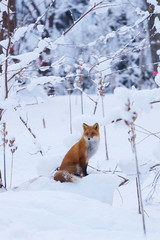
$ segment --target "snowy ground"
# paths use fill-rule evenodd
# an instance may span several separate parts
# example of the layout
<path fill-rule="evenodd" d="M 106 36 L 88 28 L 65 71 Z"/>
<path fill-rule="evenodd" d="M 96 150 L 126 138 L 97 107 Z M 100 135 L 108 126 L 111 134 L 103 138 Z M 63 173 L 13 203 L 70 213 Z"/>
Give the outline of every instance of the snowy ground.
<path fill-rule="evenodd" d="M 0 193 L 0 234 L 2 239 L 9 240 L 16 239 L 43 240 L 58 239 L 75 240 L 83 239 L 85 240 L 96 239 L 121 240 L 140 240 L 144 238 L 141 217 L 138 213 L 137 200 L 135 181 L 135 166 L 128 137 L 128 127 L 121 122 L 114 124 L 109 124 L 106 126 L 109 155 L 109 161 L 105 161 L 105 155 L 103 125 L 100 127 L 101 139 L 99 150 L 94 157 L 90 160 L 89 164 L 95 168 L 107 171 L 112 171 L 107 173 L 99 172 L 92 168 L 88 168 L 89 175 L 87 177 L 80 179 L 78 183 L 63 183 L 55 182 L 52 177 L 54 169 L 59 166 L 64 155 L 70 147 L 80 138 L 82 131 L 82 123 L 93 124 L 96 122 L 103 123 L 102 116 L 101 101 L 99 101 L 96 116 L 92 115 L 94 108 L 94 103 L 88 98 L 84 96 L 84 116 L 81 117 L 80 96 L 72 96 L 73 135 L 70 135 L 69 110 L 68 96 L 58 96 L 50 98 L 41 104 L 24 107 L 23 111 L 10 109 L 6 113 L 8 138 L 15 136 L 18 149 L 14 155 L 14 165 L 12 189 L 10 189 L 10 177 L 11 155 L 9 151 L 7 153 L 7 181 L 8 191 Z M 150 190 L 154 190 L 151 185 L 157 172 L 150 172 L 149 169 L 155 164 L 159 163 L 160 150 L 159 149 L 159 139 L 153 135 L 146 135 L 145 131 L 137 127 L 137 152 L 141 167 L 142 185 L 147 233 L 147 240 L 155 240 L 159 239 L 160 233 L 159 225 L 160 219 L 160 196 L 158 183 L 152 199 L 149 198 Z M 159 132 L 159 121 L 160 111 L 159 104 L 156 104 L 146 111 L 142 112 L 137 121 L 136 124 L 154 133 Z M 121 108 L 121 103 L 118 98 L 112 95 L 105 96 L 105 113 L 106 117 L 110 115 L 113 110 Z M 20 114 L 34 132 L 39 143 L 35 144 L 32 136 L 19 119 Z M 117 175 L 130 179 L 129 183 L 118 188 L 123 179 Z M 36 151 L 41 148 L 44 156 Z M 0 166 L 3 174 L 3 161 Z M 45 120 L 46 128 L 43 125 L 43 119 Z M 1 149 L 1 159 L 3 155 L 2 147 Z M 146 140 L 140 141 L 147 136 Z"/>

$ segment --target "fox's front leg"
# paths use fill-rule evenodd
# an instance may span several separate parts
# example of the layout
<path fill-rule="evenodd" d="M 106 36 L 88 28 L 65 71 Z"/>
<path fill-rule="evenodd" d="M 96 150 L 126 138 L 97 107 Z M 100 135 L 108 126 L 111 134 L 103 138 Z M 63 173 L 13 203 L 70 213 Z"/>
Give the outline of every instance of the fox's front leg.
<path fill-rule="evenodd" d="M 87 167 L 88 165 L 87 163 L 84 167 L 83 172 L 83 176 L 87 176 L 88 175 L 87 171 Z"/>
<path fill-rule="evenodd" d="M 88 165 L 86 157 L 84 155 L 84 157 L 80 159 L 80 165 L 82 170 L 82 174 L 83 176 L 87 176 L 88 175 L 87 171 L 87 167 Z"/>

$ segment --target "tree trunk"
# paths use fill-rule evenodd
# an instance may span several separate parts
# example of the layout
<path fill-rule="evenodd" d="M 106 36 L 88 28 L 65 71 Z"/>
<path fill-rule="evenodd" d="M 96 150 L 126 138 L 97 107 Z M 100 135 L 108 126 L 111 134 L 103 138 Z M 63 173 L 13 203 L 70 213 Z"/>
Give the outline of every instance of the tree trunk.
<path fill-rule="evenodd" d="M 157 63 L 159 60 L 159 56 L 157 54 L 157 50 L 159 50 L 160 48 L 160 33 L 156 33 L 156 28 L 154 26 L 154 22 L 156 17 L 158 17 L 160 20 L 160 14 L 152 14 L 154 11 L 154 6 L 150 4 L 147 3 L 147 0 L 145 0 L 145 2 L 148 8 L 148 10 L 151 15 L 148 21 L 149 34 L 150 38 L 150 42 L 152 58 L 153 67 L 154 71 L 157 71 L 158 64 Z M 158 5 L 160 5 L 160 0 L 157 0 Z"/>
<path fill-rule="evenodd" d="M 11 32 L 14 32 L 14 28 L 15 29 L 17 24 L 16 15 L 16 0 L 10 0 L 10 8 L 12 11 L 12 16 L 10 18 L 9 29 L 10 27 L 9 31 Z M 8 28 L 7 13 L 8 12 L 3 12 L 3 19 L 2 28 L 0 30 L 0 41 L 4 40 L 7 36 L 8 38 L 8 32 L 7 34 Z M 0 45 L 0 54 L 2 54 L 3 50 L 2 52 L 2 48 Z M 0 74 L 2 71 L 2 67 L 0 64 Z"/>
<path fill-rule="evenodd" d="M 10 19 L 10 32 L 14 32 L 14 28 L 15 29 L 17 25 L 16 12 L 16 0 L 10 0 L 10 8 L 12 12 L 12 15 Z"/>
<path fill-rule="evenodd" d="M 52 28 L 53 28 L 55 15 L 55 11 L 54 11 L 49 18 L 49 27 Z M 53 8 L 55 9 L 56 4 L 56 0 L 53 4 Z"/>

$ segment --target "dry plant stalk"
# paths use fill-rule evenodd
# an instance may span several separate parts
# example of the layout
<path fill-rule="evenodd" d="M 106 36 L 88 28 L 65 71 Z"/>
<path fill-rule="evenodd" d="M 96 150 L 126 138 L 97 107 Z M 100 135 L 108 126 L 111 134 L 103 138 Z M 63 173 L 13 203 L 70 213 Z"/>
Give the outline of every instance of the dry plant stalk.
<path fill-rule="evenodd" d="M 7 11 L 7 27 L 8 41 L 8 45 L 6 50 L 6 54 L 5 67 L 5 98 L 8 98 L 8 59 L 11 42 L 10 29 L 10 0 L 8 0 Z"/>
<path fill-rule="evenodd" d="M 12 156 L 11 163 L 11 168 L 10 183 L 10 188 L 12 188 L 12 184 L 13 174 L 13 158 L 14 154 L 18 147 L 15 145 L 15 138 L 14 138 L 10 140 L 9 141 L 9 145 Z"/>
<path fill-rule="evenodd" d="M 115 170 L 114 171 L 108 170 L 101 170 L 92 166 L 88 164 L 88 168 L 89 167 L 92 169 L 96 170 L 98 172 L 105 173 L 103 174 L 108 174 L 109 173 L 114 174 L 118 177 L 122 179 L 124 180 L 119 184 L 119 188 L 120 187 L 129 182 L 129 179 L 122 177 L 124 176 L 119 175 L 119 171 Z"/>
<path fill-rule="evenodd" d="M 98 88 L 100 96 L 101 96 L 102 104 L 102 111 L 103 119 L 105 117 L 104 106 L 104 89 L 102 77 L 100 75 L 100 80 L 98 86 L 99 84 L 99 88 Z M 106 160 L 109 160 L 108 150 L 107 141 L 106 130 L 106 126 L 104 126 L 104 132 L 105 146 Z"/>
<path fill-rule="evenodd" d="M 68 84 L 68 88 L 69 100 L 69 104 L 70 118 L 70 132 L 72 135 L 72 110 L 71 97 L 71 78 L 69 77 L 67 78 Z"/>
<path fill-rule="evenodd" d="M 46 122 L 44 118 L 42 120 L 43 124 L 43 128 L 46 128 Z"/>
<path fill-rule="evenodd" d="M 30 133 L 31 134 L 33 138 L 37 140 L 37 137 L 36 136 L 31 129 L 20 115 L 19 118 L 24 125 Z M 43 153 L 41 149 L 40 151 L 39 151 L 42 156 L 43 156 Z M 15 107 L 15 112 L 17 110 Z"/>
<path fill-rule="evenodd" d="M 83 92 L 82 85 L 82 81 L 84 77 L 82 74 L 83 73 L 82 62 L 83 61 L 79 60 L 78 65 L 79 65 L 78 70 L 79 76 L 77 82 L 77 84 L 80 90 L 81 98 L 81 114 L 83 115 L 84 114 L 83 105 Z"/>
<path fill-rule="evenodd" d="M 129 120 L 125 120 L 126 125 L 130 128 L 129 133 L 130 135 L 129 140 L 131 144 L 133 154 L 134 154 L 136 166 L 136 172 L 137 176 L 136 181 L 137 191 L 138 205 L 138 209 L 140 215 L 141 213 L 142 217 L 142 221 L 144 234 L 146 235 L 146 228 L 144 214 L 143 202 L 142 198 L 142 194 L 140 178 L 139 164 L 138 161 L 136 145 L 135 141 L 136 137 L 135 130 L 135 123 L 134 123 L 137 118 L 137 114 L 136 112 L 132 112 L 131 109 L 131 104 L 129 100 L 128 99 L 128 103 L 126 105 L 126 111 L 130 112 L 131 111 L 132 117 L 130 121 Z"/>
<path fill-rule="evenodd" d="M 0 188 L 4 187 L 3 184 L 1 171 L 0 169 Z M 3 109 L 0 109 L 0 121 L 2 118 Z M 3 135 L 3 131 L 0 131 L 2 135 Z M 6 174 L 5 173 L 5 175 L 6 175 Z"/>
<path fill-rule="evenodd" d="M 1 131 L 3 138 L 2 136 L 3 146 L 3 155 L 4 169 L 4 187 L 6 188 L 7 187 L 6 176 L 6 145 L 8 142 L 7 137 L 6 139 L 8 132 L 6 130 L 6 123 L 3 123 L 3 130 Z"/>
<path fill-rule="evenodd" d="M 0 188 L 3 188 L 3 183 L 2 179 L 1 170 L 0 171 Z"/>

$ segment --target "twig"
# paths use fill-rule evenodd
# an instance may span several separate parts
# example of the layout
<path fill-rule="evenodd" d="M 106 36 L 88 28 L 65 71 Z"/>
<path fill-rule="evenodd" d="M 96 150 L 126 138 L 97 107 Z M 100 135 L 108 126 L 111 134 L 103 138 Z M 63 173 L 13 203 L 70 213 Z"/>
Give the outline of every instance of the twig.
<path fill-rule="evenodd" d="M 134 123 L 131 123 L 130 128 L 131 126 L 131 135 L 132 133 L 130 141 L 131 143 L 133 152 L 135 157 L 136 167 L 137 176 L 136 180 L 137 186 L 138 199 L 139 207 L 139 213 L 143 214 L 142 215 L 142 220 L 144 235 L 146 235 L 146 228 L 144 214 L 143 202 L 142 197 L 142 193 L 140 179 L 140 174 L 138 160 L 136 147 L 135 140 L 136 137 L 135 132 L 135 127 Z"/>
<path fill-rule="evenodd" d="M 134 125 L 137 127 L 138 127 L 147 132 L 151 135 L 155 136 L 156 138 L 160 139 L 160 137 L 159 137 L 154 133 L 153 133 L 150 131 L 136 124 Z"/>
<path fill-rule="evenodd" d="M 8 80 L 8 82 L 14 78 L 15 76 L 19 74 L 30 65 L 33 61 L 31 62 L 26 66 L 22 68 L 17 72 L 12 75 Z"/>
<path fill-rule="evenodd" d="M 79 22 L 87 15 L 91 12 L 98 6 L 102 3 L 104 2 L 102 1 L 96 4 L 85 13 L 77 20 L 63 33 L 64 36 Z"/>
<path fill-rule="evenodd" d="M 150 167 L 150 171 L 152 171 L 154 168 L 159 167 L 160 167 L 160 164 L 155 164 L 154 166 Z"/>
<path fill-rule="evenodd" d="M 33 132 L 30 127 L 29 128 L 26 122 L 25 122 L 21 116 L 19 116 L 19 118 L 24 125 L 30 133 L 31 134 L 33 138 L 37 140 L 37 138 L 35 134 Z M 43 157 L 43 153 L 42 150 L 38 151 L 40 152 Z M 16 110 L 18 109 L 14 108 L 15 111 L 18 111 Z"/>
<path fill-rule="evenodd" d="M 147 132 L 140 131 L 136 129 L 135 130 L 135 131 L 140 132 L 147 135 L 145 138 L 136 143 L 137 144 L 141 143 L 143 141 L 147 138 L 151 136 L 155 136 L 156 138 L 160 139 L 160 137 L 156 135 L 159 134 L 160 134 L 160 132 L 154 133 L 136 124 L 135 125 L 135 126 L 140 128 L 144 130 L 145 131 Z M 113 123 L 118 122 L 124 120 L 121 118 L 117 118 L 119 119 L 113 120 L 110 122 Z"/>
<path fill-rule="evenodd" d="M 11 168 L 10 181 L 10 190 L 12 188 L 12 184 L 13 174 L 13 152 L 12 155 L 11 164 Z"/>
<path fill-rule="evenodd" d="M 102 101 L 102 114 L 103 118 L 105 117 L 104 104 L 104 91 L 105 89 L 104 82 L 101 74 L 99 77 L 99 83 L 97 84 L 98 88 L 98 91 Z M 108 149 L 107 142 L 106 127 L 104 124 L 104 134 L 105 146 L 106 160 L 109 160 Z"/>
<path fill-rule="evenodd" d="M 95 106 L 93 114 L 95 115 L 97 109 L 98 103 L 98 101 L 96 101 L 95 104 Z"/>
<path fill-rule="evenodd" d="M 78 63 L 78 67 L 76 71 L 76 73 L 79 72 L 80 74 L 80 76 L 75 79 L 75 84 L 77 85 L 77 89 L 80 91 L 81 99 L 81 112 L 82 116 L 84 114 L 83 99 L 83 92 L 82 81 L 84 77 L 82 73 L 83 73 L 82 61 L 79 59 Z"/>
<path fill-rule="evenodd" d="M 124 180 L 120 185 L 119 183 L 119 187 L 120 187 L 127 183 L 128 181 L 129 183 L 129 179 L 124 179 Z M 122 178 L 121 176 L 117 175 L 118 176 Z"/>
<path fill-rule="evenodd" d="M 33 137 L 33 138 L 37 140 L 36 136 L 32 131 L 30 127 L 29 128 L 26 122 L 25 122 L 21 116 L 19 116 L 19 118 L 24 125 L 31 134 Z M 40 152 L 43 157 L 43 155 L 42 150 L 38 151 Z"/>
<path fill-rule="evenodd" d="M 52 6 L 54 6 L 55 0 L 53 0 L 48 7 L 44 13 L 39 17 L 38 18 L 34 25 L 35 28 L 37 26 L 39 21 L 41 21 L 41 20 L 47 13 Z"/>
<path fill-rule="evenodd" d="M 74 21 L 75 23 L 74 17 L 71 10 L 69 10 L 72 20 L 72 21 L 74 25 Z"/>
<path fill-rule="evenodd" d="M 68 89 L 69 101 L 69 111 L 70 115 L 69 113 L 70 119 L 70 134 L 72 134 L 72 110 L 71 95 L 71 78 L 67 78 L 68 83 L 68 87 L 67 91 Z"/>
<path fill-rule="evenodd" d="M 45 177 L 47 176 L 43 175 L 39 175 L 39 176 L 31 179 L 21 184 L 22 186 L 27 183 L 31 183 L 31 184 L 40 178 Z M 21 187 L 19 186 L 17 186 L 13 188 L 13 190 L 17 190 Z"/>
<path fill-rule="evenodd" d="M 140 200 L 140 194 L 139 193 L 140 191 L 137 178 L 136 176 L 136 182 L 137 192 L 138 204 L 138 208 L 139 214 L 142 214 L 141 210 L 141 206 L 140 208 L 141 205 Z"/>
<path fill-rule="evenodd" d="M 5 98 L 8 98 L 8 61 L 9 51 L 11 43 L 10 28 L 10 0 L 8 0 L 7 11 L 7 26 L 8 24 L 7 28 L 8 32 L 7 30 L 8 34 L 8 44 L 6 52 L 5 68 Z"/>
<path fill-rule="evenodd" d="M 154 179 L 152 183 L 152 188 L 149 193 L 147 199 L 147 201 L 151 199 L 152 199 L 152 197 L 154 194 L 156 190 L 157 183 L 160 177 L 160 173 L 158 172 L 157 172 Z"/>
<path fill-rule="evenodd" d="M 83 94 L 85 94 L 89 99 L 95 103 L 95 106 L 93 114 L 95 115 L 96 112 L 99 99 L 95 100 L 88 95 L 87 93 L 83 92 Z M 82 89 L 78 87 L 74 88 L 75 89 L 79 89 L 77 90 L 82 91 Z"/>
<path fill-rule="evenodd" d="M 3 188 L 3 183 L 2 179 L 1 170 L 0 171 L 0 188 Z"/>
<path fill-rule="evenodd" d="M 104 126 L 104 131 L 105 145 L 106 159 L 107 160 L 109 160 L 108 150 L 107 141 L 106 128 L 106 126 Z M 104 98 L 103 100 L 104 96 L 101 96 L 102 101 L 102 105 L 103 119 L 105 117 L 104 110 Z"/>
<path fill-rule="evenodd" d="M 122 70 L 118 70 L 108 74 L 105 76 L 111 76 L 118 73 L 118 74 L 126 70 L 135 69 L 140 68 L 140 66 L 136 66 L 138 67 L 128 67 Z M 94 77 L 95 73 L 90 73 L 88 74 L 71 74 L 66 77 L 75 77 L 82 76 L 86 77 L 91 76 L 93 75 Z M 27 66 L 24 67 L 19 70 L 10 78 L 9 78 L 8 82 L 9 81 L 15 76 L 21 72 L 23 70 L 29 66 L 29 64 L 30 64 L 34 61 L 30 62 Z M 160 61 L 157 62 L 149 64 L 145 64 L 141 67 L 145 67 L 147 66 L 160 64 Z M 160 103 L 160 100 L 155 101 L 149 103 L 151 104 L 158 103 Z M 33 72 L 33 70 L 25 70 L 25 72 Z M 12 70 L 13 71 L 8 71 L 8 73 L 10 73 L 14 71 Z M 0 74 L 1 77 L 4 74 Z M 100 71 L 103 72 L 104 70 Z M 96 73 L 97 75 L 99 72 Z M 107 69 L 109 68 L 104 69 L 106 70 Z M 120 60 L 119 62 L 121 62 Z"/>
<path fill-rule="evenodd" d="M 59 168 L 57 168 L 52 171 L 47 175 L 40 175 L 25 182 L 20 185 L 24 185 L 24 184 L 28 183 L 32 184 L 33 183 L 40 178 L 44 177 L 48 177 L 46 178 L 51 177 L 52 177 L 52 176 L 54 172 L 59 170 Z M 15 190 L 16 190 L 20 187 L 18 186 L 17 186 L 12 189 Z"/>
<path fill-rule="evenodd" d="M 149 104 L 151 104 L 160 103 L 160 100 L 156 100 L 158 101 L 154 101 Z"/>
<path fill-rule="evenodd" d="M 129 45 L 131 43 L 135 40 L 137 36 L 139 36 L 141 32 L 139 32 L 136 36 L 127 43 L 121 50 L 116 52 L 111 58 L 109 57 L 108 57 L 105 59 L 99 62 L 94 64 L 89 71 L 89 73 L 98 65 L 109 60 L 110 59 L 112 59 L 112 61 L 118 57 L 119 58 L 123 53 L 124 55 L 124 51 Z M 103 69 L 105 70 L 100 70 L 103 71 L 104 71 L 110 68 L 111 67 L 107 68 Z M 132 50 L 133 52 L 133 49 Z"/>
<path fill-rule="evenodd" d="M 107 173 L 111 173 L 114 174 L 120 178 L 124 180 L 123 182 L 119 184 L 119 187 L 123 185 L 129 181 L 129 179 L 127 179 L 122 176 L 118 174 L 116 174 L 120 172 L 115 170 L 114 171 L 106 170 L 101 170 L 94 167 L 88 164 L 88 168 L 89 167 L 97 171 L 97 172 L 101 172 L 105 174 Z"/>
<path fill-rule="evenodd" d="M 9 145 L 12 156 L 11 163 L 11 167 L 10 182 L 10 188 L 12 188 L 12 184 L 13 174 L 13 157 L 15 152 L 18 148 L 15 144 L 15 138 L 13 138 L 9 140 Z"/>
<path fill-rule="evenodd" d="M 137 189 L 138 207 L 138 212 L 141 213 L 142 217 L 142 222 L 144 234 L 146 237 L 146 228 L 144 214 L 143 202 L 142 195 L 141 185 L 140 178 L 139 164 L 137 154 L 136 144 L 135 141 L 136 137 L 135 130 L 135 122 L 137 118 L 138 115 L 137 114 L 135 111 L 132 111 L 132 106 L 129 98 L 128 101 L 125 105 L 126 111 L 132 114 L 132 116 L 130 120 L 124 120 L 125 123 L 129 128 L 130 129 L 128 133 L 129 135 L 130 133 L 128 141 L 129 140 L 130 141 L 133 154 L 134 154 L 136 169 L 136 183 Z"/>
<path fill-rule="evenodd" d="M 6 123 L 3 123 L 3 152 L 4 166 L 4 187 L 6 188 L 7 187 L 6 176 L 6 145 L 7 141 L 6 136 L 7 135 L 6 128 Z"/>
<path fill-rule="evenodd" d="M 149 135 L 147 136 L 141 140 L 137 142 L 136 141 L 136 145 L 140 144 L 142 142 L 151 136 L 152 135 Z"/>

